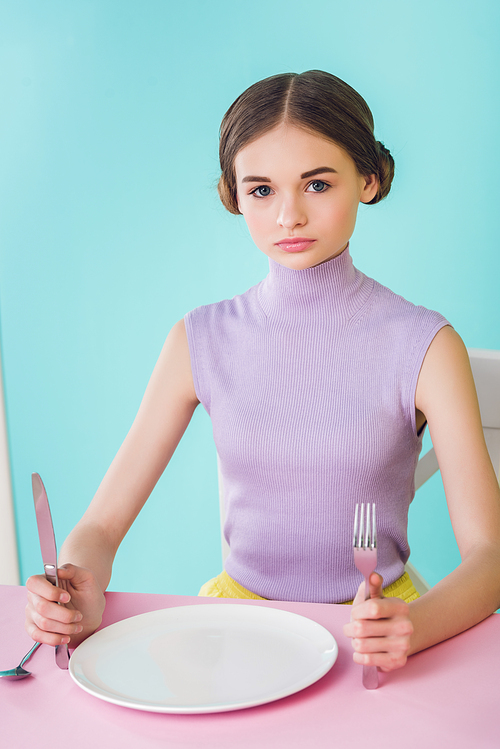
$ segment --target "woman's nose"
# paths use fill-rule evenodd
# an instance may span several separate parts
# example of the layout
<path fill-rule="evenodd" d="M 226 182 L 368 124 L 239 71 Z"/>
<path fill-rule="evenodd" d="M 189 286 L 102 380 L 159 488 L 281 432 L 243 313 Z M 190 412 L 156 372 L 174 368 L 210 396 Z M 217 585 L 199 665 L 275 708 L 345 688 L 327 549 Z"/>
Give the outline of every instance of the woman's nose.
<path fill-rule="evenodd" d="M 302 226 L 307 222 L 307 218 L 299 200 L 295 198 L 284 198 L 281 203 L 278 214 L 278 224 L 284 228 L 288 229 L 292 229 L 298 226 Z"/>

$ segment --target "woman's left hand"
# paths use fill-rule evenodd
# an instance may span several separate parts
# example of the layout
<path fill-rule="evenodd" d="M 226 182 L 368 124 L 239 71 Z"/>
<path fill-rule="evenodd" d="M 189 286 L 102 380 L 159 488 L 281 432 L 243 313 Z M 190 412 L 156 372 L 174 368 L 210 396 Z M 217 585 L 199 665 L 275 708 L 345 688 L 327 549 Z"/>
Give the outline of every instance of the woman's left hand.
<path fill-rule="evenodd" d="M 365 600 L 365 583 L 361 583 L 352 606 L 350 623 L 344 626 L 344 634 L 351 638 L 354 651 L 353 659 L 357 664 L 375 666 L 384 671 L 390 671 L 404 666 L 410 651 L 410 639 L 414 629 L 409 616 L 409 605 L 399 598 L 384 598 L 382 591 L 383 578 L 375 572 L 370 577 L 370 599 Z"/>

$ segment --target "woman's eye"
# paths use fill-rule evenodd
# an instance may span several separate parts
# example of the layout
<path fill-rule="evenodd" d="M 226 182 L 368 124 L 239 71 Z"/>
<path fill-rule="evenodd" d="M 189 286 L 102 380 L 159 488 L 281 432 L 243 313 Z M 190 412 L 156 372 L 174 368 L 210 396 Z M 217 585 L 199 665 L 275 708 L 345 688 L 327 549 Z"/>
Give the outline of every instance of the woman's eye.
<path fill-rule="evenodd" d="M 271 193 L 271 188 L 268 186 L 264 185 L 256 188 L 252 192 L 255 196 L 260 198 L 269 196 Z"/>
<path fill-rule="evenodd" d="M 319 180 L 315 180 L 309 184 L 308 189 L 308 191 L 310 187 L 312 191 L 318 192 L 322 192 L 326 190 L 329 186 L 326 182 Z"/>

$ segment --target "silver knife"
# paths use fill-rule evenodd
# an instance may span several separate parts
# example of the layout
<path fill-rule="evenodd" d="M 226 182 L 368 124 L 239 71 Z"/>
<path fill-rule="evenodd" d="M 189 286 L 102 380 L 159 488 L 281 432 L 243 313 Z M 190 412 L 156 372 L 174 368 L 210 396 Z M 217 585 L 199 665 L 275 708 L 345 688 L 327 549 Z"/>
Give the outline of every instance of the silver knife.
<path fill-rule="evenodd" d="M 48 499 L 41 477 L 36 473 L 32 473 L 32 484 L 33 494 L 38 530 L 41 551 L 45 575 L 48 581 L 64 590 L 66 589 L 65 581 L 59 579 L 57 573 L 57 552 L 54 532 Z M 55 660 L 60 669 L 68 669 L 69 661 L 69 652 L 67 644 L 59 644 L 55 650 Z"/>

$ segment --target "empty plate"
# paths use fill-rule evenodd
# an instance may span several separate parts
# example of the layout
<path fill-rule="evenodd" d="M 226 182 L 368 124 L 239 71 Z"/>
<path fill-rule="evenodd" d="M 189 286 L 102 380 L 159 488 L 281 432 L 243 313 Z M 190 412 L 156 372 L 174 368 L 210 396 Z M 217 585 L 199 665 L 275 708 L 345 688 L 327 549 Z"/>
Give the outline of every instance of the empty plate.
<path fill-rule="evenodd" d="M 206 713 L 227 711 L 250 707 L 279 699 L 305 688 L 324 676 L 336 661 L 338 649 L 335 639 L 324 627 L 305 617 L 278 609 L 237 604 L 204 604 L 170 608 L 138 615 L 111 625 L 88 638 L 74 652 L 70 660 L 70 674 L 79 687 L 100 699 L 122 706 L 146 711 L 170 713 Z"/>

